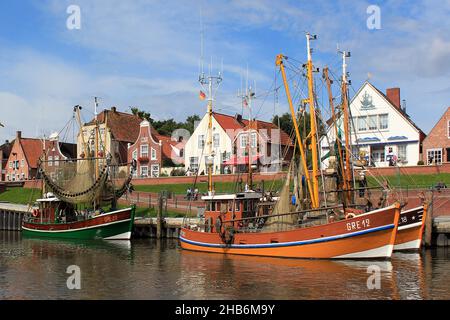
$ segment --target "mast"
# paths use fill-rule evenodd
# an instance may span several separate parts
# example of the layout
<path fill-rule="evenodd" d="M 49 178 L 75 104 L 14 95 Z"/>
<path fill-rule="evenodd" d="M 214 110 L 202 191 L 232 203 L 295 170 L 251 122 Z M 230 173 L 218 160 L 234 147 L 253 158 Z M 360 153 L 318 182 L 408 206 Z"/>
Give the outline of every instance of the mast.
<path fill-rule="evenodd" d="M 247 182 L 249 190 L 253 190 L 253 170 L 252 166 L 253 154 L 252 139 L 254 123 L 252 115 L 252 103 L 255 96 L 255 93 L 252 88 L 247 86 L 244 95 L 240 96 L 242 99 L 243 103 L 249 110 L 249 122 L 246 135 L 247 135 L 247 145 L 248 167 L 248 177 Z M 248 78 L 247 81 L 248 83 Z"/>
<path fill-rule="evenodd" d="M 344 193 L 348 194 L 347 193 L 349 189 L 350 189 L 346 177 L 343 155 L 341 143 L 338 136 L 338 131 L 336 115 L 335 110 L 332 93 L 331 86 L 331 81 L 329 77 L 328 68 L 327 66 L 323 71 L 324 77 L 326 81 L 327 85 L 327 89 L 329 97 L 329 102 L 332 114 L 332 118 L 334 127 L 336 142 L 338 148 L 339 164 L 344 179 L 343 180 L 343 184 L 344 190 L 348 190 Z M 338 186 L 338 190 L 339 188 L 341 186 Z"/>
<path fill-rule="evenodd" d="M 312 162 L 312 176 L 313 188 L 315 203 L 315 208 L 319 207 L 319 195 L 318 166 L 317 137 L 317 129 L 315 109 L 314 86 L 313 72 L 312 51 L 310 47 L 310 40 L 316 40 L 318 36 L 307 33 L 306 35 L 307 43 L 307 67 L 308 89 L 308 96 L 307 103 L 309 103 L 310 109 L 310 122 L 311 128 L 309 133 L 311 140 Z"/>
<path fill-rule="evenodd" d="M 214 162 L 213 141 L 212 123 L 213 115 L 213 109 L 214 95 L 213 86 L 215 85 L 217 89 L 222 81 L 221 71 L 218 74 L 218 76 L 212 76 L 211 74 L 206 78 L 203 72 L 202 72 L 199 78 L 199 82 L 202 86 L 208 84 L 208 104 L 207 108 L 208 120 L 207 144 L 208 150 L 207 160 L 205 164 L 207 165 L 208 175 L 208 190 L 211 195 L 213 191 L 212 174 Z"/>
<path fill-rule="evenodd" d="M 97 179 L 99 175 L 99 162 L 98 158 L 99 152 L 99 133 L 98 114 L 97 110 L 98 108 L 98 97 L 94 97 L 94 102 L 95 108 L 94 113 L 95 111 L 95 179 Z"/>
<path fill-rule="evenodd" d="M 347 67 L 346 58 L 350 57 L 350 52 L 342 51 L 342 57 L 343 61 L 342 68 L 343 73 L 342 76 L 341 92 L 342 98 L 342 108 L 344 119 L 345 145 L 345 157 L 346 175 L 344 179 L 347 181 L 347 186 L 351 186 L 353 179 L 352 169 L 351 167 L 350 158 L 352 151 L 350 143 L 350 133 L 349 126 L 350 122 L 349 115 L 348 94 L 348 90 L 347 86 L 348 82 L 347 75 Z M 350 202 L 352 197 L 350 191 L 345 194 L 347 194 L 347 198 Z M 348 187 L 347 190 L 350 190 Z"/>
<path fill-rule="evenodd" d="M 83 148 L 85 155 L 86 159 L 88 156 L 88 147 L 86 144 L 83 131 L 82 128 L 82 124 L 81 120 L 80 111 L 82 107 L 78 105 L 74 107 L 74 111 L 76 114 L 77 121 L 80 129 L 80 133 L 82 140 Z"/>
<path fill-rule="evenodd" d="M 306 160 L 303 142 L 300 133 L 298 125 L 297 120 L 296 114 L 294 109 L 288 84 L 284 64 L 282 60 L 286 58 L 281 54 L 279 54 L 276 59 L 276 65 L 280 67 L 280 69 L 283 79 L 285 89 L 287 98 L 291 113 L 292 119 L 296 134 L 297 141 L 300 151 L 302 163 L 303 168 L 307 184 L 308 189 L 311 199 L 313 208 L 318 208 L 318 199 L 316 200 L 312 185 Z"/>

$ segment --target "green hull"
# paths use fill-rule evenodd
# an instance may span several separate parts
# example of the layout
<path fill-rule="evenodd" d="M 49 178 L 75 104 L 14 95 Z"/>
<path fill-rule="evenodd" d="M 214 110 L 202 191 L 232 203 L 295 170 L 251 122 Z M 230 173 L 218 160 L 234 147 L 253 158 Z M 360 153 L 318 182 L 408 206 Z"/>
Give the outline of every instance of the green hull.
<path fill-rule="evenodd" d="M 73 230 L 57 231 L 38 231 L 22 227 L 22 235 L 25 237 L 30 237 L 68 239 L 78 239 L 85 240 L 98 239 L 125 240 L 130 239 L 132 230 L 134 224 L 135 208 L 134 206 L 131 210 L 131 216 L 129 221 L 121 221 L 104 225 L 100 225 L 92 227 Z"/>

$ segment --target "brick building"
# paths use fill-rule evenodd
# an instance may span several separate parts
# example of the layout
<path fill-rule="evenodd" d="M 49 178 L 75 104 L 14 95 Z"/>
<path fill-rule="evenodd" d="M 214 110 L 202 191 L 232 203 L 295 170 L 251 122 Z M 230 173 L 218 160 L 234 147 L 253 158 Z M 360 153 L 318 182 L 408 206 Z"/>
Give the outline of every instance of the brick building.
<path fill-rule="evenodd" d="M 447 109 L 432 129 L 428 135 L 423 142 L 423 162 L 428 165 L 435 164 L 440 164 L 444 162 L 450 162 L 450 106 Z"/>
<path fill-rule="evenodd" d="M 0 181 L 5 181 L 6 177 L 6 171 L 8 164 L 8 160 L 14 141 L 10 142 L 11 141 L 6 140 L 4 144 L 0 146 Z"/>
<path fill-rule="evenodd" d="M 52 161 L 57 160 L 64 159 L 68 157 L 72 158 L 75 154 L 76 145 L 72 144 L 58 142 L 58 134 L 53 134 L 50 140 L 45 140 L 30 138 L 23 138 L 21 131 L 18 131 L 10 152 L 6 168 L 6 177 L 5 181 L 12 181 L 33 180 L 38 178 L 38 161 L 46 149 L 47 159 Z"/>
<path fill-rule="evenodd" d="M 128 162 L 131 162 L 133 159 L 137 161 L 137 169 L 135 173 L 135 177 L 142 178 L 154 178 L 160 176 L 162 167 L 168 164 L 172 164 L 172 160 L 176 160 L 180 162 L 183 150 L 178 149 L 178 142 L 173 140 L 169 137 L 160 135 L 152 126 L 149 122 L 145 120 L 140 123 L 139 135 L 134 143 L 128 147 Z"/>

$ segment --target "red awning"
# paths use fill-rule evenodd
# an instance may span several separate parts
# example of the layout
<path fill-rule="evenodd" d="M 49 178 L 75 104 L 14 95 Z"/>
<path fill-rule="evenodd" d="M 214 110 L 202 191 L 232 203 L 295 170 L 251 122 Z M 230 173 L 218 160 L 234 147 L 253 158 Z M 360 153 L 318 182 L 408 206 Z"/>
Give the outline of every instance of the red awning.
<path fill-rule="evenodd" d="M 240 156 L 232 155 L 228 161 L 223 162 L 223 165 L 245 165 L 249 163 L 249 156 Z M 254 155 L 256 156 L 252 156 L 252 164 L 256 164 L 259 159 L 260 159 L 261 155 Z"/>

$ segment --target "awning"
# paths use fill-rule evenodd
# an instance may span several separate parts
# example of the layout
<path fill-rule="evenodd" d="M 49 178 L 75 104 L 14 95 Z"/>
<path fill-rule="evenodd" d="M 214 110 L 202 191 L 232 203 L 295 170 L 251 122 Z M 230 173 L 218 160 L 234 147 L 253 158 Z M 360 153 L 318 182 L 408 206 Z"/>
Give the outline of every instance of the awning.
<path fill-rule="evenodd" d="M 223 165 L 245 165 L 249 163 L 249 156 L 240 156 L 232 155 L 229 160 L 223 162 Z M 256 156 L 252 156 L 252 164 L 255 164 L 261 157 L 261 155 L 254 155 Z"/>

